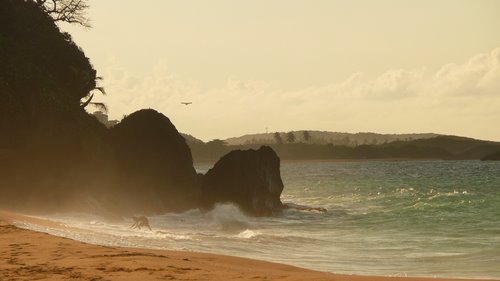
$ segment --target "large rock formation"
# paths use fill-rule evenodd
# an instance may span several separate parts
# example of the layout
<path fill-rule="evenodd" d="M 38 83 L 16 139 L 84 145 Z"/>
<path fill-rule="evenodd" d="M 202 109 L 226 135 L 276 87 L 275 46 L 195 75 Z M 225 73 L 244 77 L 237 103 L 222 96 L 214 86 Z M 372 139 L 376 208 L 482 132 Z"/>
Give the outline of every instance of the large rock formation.
<path fill-rule="evenodd" d="M 202 206 L 206 208 L 211 208 L 216 203 L 231 202 L 236 204 L 246 212 L 255 215 L 270 215 L 281 210 L 282 206 L 280 199 L 280 195 L 283 189 L 283 184 L 280 174 L 280 160 L 276 153 L 268 146 L 264 146 L 257 150 L 238 150 L 230 152 L 221 158 L 203 177 L 202 190 Z"/>
<path fill-rule="evenodd" d="M 110 130 L 110 141 L 114 151 L 115 158 L 114 167 L 115 171 L 114 178 L 114 189 L 118 192 L 116 200 L 111 200 L 107 203 L 113 203 L 122 211 L 127 210 L 131 212 L 158 213 L 168 211 L 180 211 L 195 207 L 199 203 L 200 190 L 198 177 L 193 166 L 191 152 L 184 139 L 178 132 L 175 127 L 166 116 L 151 109 L 138 111 L 128 116 Z"/>

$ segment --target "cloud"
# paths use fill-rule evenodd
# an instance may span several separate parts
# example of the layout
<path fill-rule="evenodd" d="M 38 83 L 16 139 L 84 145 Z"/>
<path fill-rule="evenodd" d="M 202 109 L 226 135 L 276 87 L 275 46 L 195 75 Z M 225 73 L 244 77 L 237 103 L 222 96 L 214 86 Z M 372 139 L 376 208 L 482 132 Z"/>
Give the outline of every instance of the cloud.
<path fill-rule="evenodd" d="M 441 93 L 446 95 L 463 96 L 474 95 L 472 96 L 483 95 L 500 95 L 500 48 L 496 48 L 489 54 L 479 54 L 473 57 L 467 62 L 463 64 L 448 64 L 444 66 L 434 75 L 432 83 L 434 88 Z"/>
<path fill-rule="evenodd" d="M 373 79 L 369 79 L 362 73 L 354 73 L 344 81 L 340 83 L 328 85 L 318 89 L 319 95 L 324 94 L 334 97 L 352 99 L 396 99 L 412 97 L 418 94 L 422 85 L 424 70 L 411 70 L 395 69 L 386 72 Z"/>
<path fill-rule="evenodd" d="M 500 133 L 496 133 L 495 123 L 500 122 L 500 47 L 487 54 L 479 54 L 462 63 L 446 64 L 434 72 L 424 68 L 414 69 L 392 69 L 374 77 L 368 77 L 362 73 L 355 73 L 340 82 L 316 87 L 286 91 L 262 81 L 248 80 L 230 76 L 220 87 L 208 88 L 196 82 L 174 75 L 165 61 L 160 61 L 151 71 L 140 76 L 131 74 L 125 69 L 113 64 L 104 72 L 104 85 L 109 95 L 102 99 L 109 105 L 111 118 L 117 118 L 142 108 L 155 108 L 170 117 L 179 130 L 189 133 L 207 140 L 264 131 L 267 126 L 271 131 L 301 129 L 313 129 L 345 131 L 410 132 L 435 132 L 459 134 L 500 140 Z M 192 100 L 192 105 L 186 107 L 179 103 Z"/>
<path fill-rule="evenodd" d="M 370 79 L 366 77 L 363 73 L 354 73 L 344 81 L 339 83 L 327 85 L 317 89 L 318 95 L 327 95 L 331 97 L 358 99 L 370 99 L 379 100 L 407 98 L 418 96 L 438 95 L 443 96 L 492 95 L 500 95 L 500 48 L 496 48 L 490 54 L 479 54 L 474 56 L 469 60 L 462 64 L 446 64 L 435 73 L 429 73 L 425 68 L 408 70 L 402 69 L 397 69 L 389 70 L 374 78 Z"/>

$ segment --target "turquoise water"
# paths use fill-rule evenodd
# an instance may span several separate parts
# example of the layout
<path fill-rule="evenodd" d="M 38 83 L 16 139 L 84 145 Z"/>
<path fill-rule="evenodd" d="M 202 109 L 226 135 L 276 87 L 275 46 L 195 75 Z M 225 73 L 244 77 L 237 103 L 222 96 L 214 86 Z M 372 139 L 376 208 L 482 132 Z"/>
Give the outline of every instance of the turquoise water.
<path fill-rule="evenodd" d="M 321 205 L 331 211 L 319 221 L 311 222 L 308 228 L 323 242 L 322 247 L 330 249 L 331 259 L 323 254 L 316 267 L 325 270 L 348 273 L 347 268 L 362 268 L 369 274 L 385 275 L 392 272 L 399 275 L 424 276 L 473 277 L 500 278 L 500 163 L 473 161 L 409 161 L 403 162 L 302 163 L 288 164 L 283 167 L 282 174 L 287 188 L 283 195 L 283 200 L 308 205 Z"/>
<path fill-rule="evenodd" d="M 288 210 L 281 216 L 266 218 L 245 217 L 234 205 L 220 205 L 208 213 L 192 210 L 182 214 L 166 214 L 149 218 L 155 231 L 129 230 L 130 221 L 108 222 L 99 217 L 86 214 L 62 214 L 48 217 L 91 232 L 93 235 L 54 229 L 42 229 L 38 226 L 28 225 L 23 226 L 97 244 L 209 252 L 248 257 L 290 264 L 308 268 L 339 273 L 392 276 L 464 277 L 500 279 L 500 162 L 460 161 L 404 161 L 400 162 L 308 162 L 282 163 L 281 172 L 285 187 L 281 200 L 287 203 L 328 208 L 328 213 L 293 210 Z M 201 165 L 196 168 L 203 173 L 210 165 Z"/>

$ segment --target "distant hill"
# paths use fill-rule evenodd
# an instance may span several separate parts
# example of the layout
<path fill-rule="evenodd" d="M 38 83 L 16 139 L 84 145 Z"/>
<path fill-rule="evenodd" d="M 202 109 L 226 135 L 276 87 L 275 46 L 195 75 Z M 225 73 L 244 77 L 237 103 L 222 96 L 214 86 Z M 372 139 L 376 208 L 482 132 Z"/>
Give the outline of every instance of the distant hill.
<path fill-rule="evenodd" d="M 458 159 L 467 160 L 480 159 L 492 153 L 500 150 L 500 143 L 498 142 L 487 141 L 464 137 L 454 136 L 447 136 L 444 135 L 433 138 L 414 140 L 406 143 L 400 142 L 388 144 L 387 146 L 412 146 L 429 150 L 439 150 L 444 151 L 450 155 L 444 159 Z"/>
<path fill-rule="evenodd" d="M 487 155 L 500 150 L 500 143 L 496 142 L 479 140 L 470 138 L 455 136 L 440 136 L 435 138 L 427 139 L 416 140 L 412 142 L 412 144 L 423 147 L 435 148 L 439 148 L 444 149 L 456 158 L 465 159 L 479 159 Z"/>
<path fill-rule="evenodd" d="M 481 158 L 481 160 L 486 161 L 500 161 L 500 151 L 498 147 L 497 150 L 497 151 L 491 154 L 489 154 Z"/>
<path fill-rule="evenodd" d="M 366 144 L 373 145 L 387 143 L 397 141 L 409 141 L 419 139 L 427 139 L 439 136 L 438 134 L 428 133 L 404 134 L 380 134 L 368 132 L 352 133 L 308 130 L 301 130 L 299 131 L 292 131 L 295 137 L 295 142 L 303 142 L 311 144 L 327 144 L 353 146 Z M 229 145 L 265 144 L 276 144 L 275 133 L 262 133 L 260 134 L 250 134 L 238 137 L 229 138 L 224 141 Z M 279 132 L 280 135 L 285 143 L 288 132 Z M 309 140 L 305 140 L 305 134 L 309 134 Z"/>
<path fill-rule="evenodd" d="M 248 135 L 238 138 L 232 138 L 224 141 L 216 140 L 206 143 L 190 136 L 186 137 L 188 144 L 191 148 L 194 161 L 208 161 L 218 158 L 232 150 L 239 149 L 255 149 L 266 143 L 274 149 L 282 160 L 312 160 L 345 159 L 439 159 L 465 160 L 482 159 L 493 153 L 500 151 L 500 143 L 463 137 L 432 134 L 404 134 L 400 135 L 392 134 L 361 133 L 355 134 L 308 131 L 310 135 L 309 142 L 298 138 L 302 131 L 296 131 L 296 141 L 292 143 L 286 143 L 286 135 L 281 136 L 283 140 L 283 144 L 276 144 L 273 134 Z M 348 145 L 346 141 L 342 142 L 332 137 L 333 141 L 325 142 L 326 136 L 334 136 L 350 140 Z M 359 139 L 371 139 L 368 144 L 356 143 Z M 234 144 L 246 140 L 246 144 Z M 247 141 L 252 139 L 256 141 Z"/>

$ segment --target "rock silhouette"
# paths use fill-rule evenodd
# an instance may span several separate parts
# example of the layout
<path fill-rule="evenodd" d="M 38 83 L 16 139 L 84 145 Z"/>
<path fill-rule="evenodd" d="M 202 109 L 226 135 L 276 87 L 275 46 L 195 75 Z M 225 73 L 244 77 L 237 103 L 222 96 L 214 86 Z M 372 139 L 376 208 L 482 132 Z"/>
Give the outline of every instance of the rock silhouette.
<path fill-rule="evenodd" d="M 110 141 L 114 154 L 114 187 L 117 192 L 116 197 L 121 199 L 118 207 L 122 209 L 139 210 L 148 213 L 158 213 L 166 211 L 180 211 L 195 207 L 199 201 L 200 191 L 198 176 L 194 168 L 190 150 L 185 140 L 166 116 L 151 109 L 144 109 L 131 114 L 110 130 Z"/>
<path fill-rule="evenodd" d="M 202 190 L 202 206 L 205 208 L 212 208 L 215 203 L 231 202 L 236 204 L 244 211 L 253 215 L 269 215 L 278 212 L 282 209 L 282 204 L 280 200 L 280 195 L 283 189 L 283 184 L 280 174 L 280 159 L 270 147 L 266 146 L 262 146 L 259 150 L 238 150 L 230 152 L 221 158 L 203 177 Z"/>

